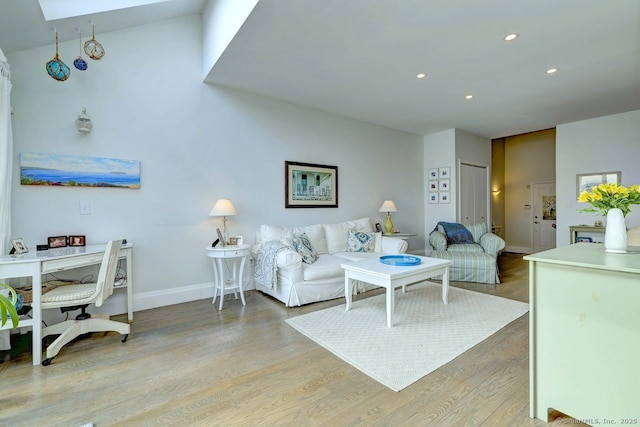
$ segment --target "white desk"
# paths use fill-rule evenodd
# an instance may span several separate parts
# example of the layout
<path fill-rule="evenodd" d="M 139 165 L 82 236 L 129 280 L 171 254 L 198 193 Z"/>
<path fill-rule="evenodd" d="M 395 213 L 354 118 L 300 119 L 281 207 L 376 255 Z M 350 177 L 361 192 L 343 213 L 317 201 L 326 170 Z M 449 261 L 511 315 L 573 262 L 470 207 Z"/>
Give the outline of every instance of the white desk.
<path fill-rule="evenodd" d="M 32 326 L 32 343 L 33 365 L 40 365 L 42 355 L 42 315 L 40 306 L 41 298 L 41 287 L 42 283 L 41 276 L 48 273 L 53 273 L 101 263 L 106 248 L 106 244 L 100 245 L 90 245 L 83 247 L 69 247 L 50 249 L 46 251 L 31 251 L 25 254 L 0 256 L 0 279 L 27 277 L 32 277 L 32 319 L 23 320 L 19 321 L 19 327 Z M 128 243 L 121 248 L 119 258 L 126 258 L 127 282 L 127 309 L 129 322 L 133 322 L 133 295 L 132 244 Z M 11 328 L 11 322 L 7 322 L 3 329 Z"/>

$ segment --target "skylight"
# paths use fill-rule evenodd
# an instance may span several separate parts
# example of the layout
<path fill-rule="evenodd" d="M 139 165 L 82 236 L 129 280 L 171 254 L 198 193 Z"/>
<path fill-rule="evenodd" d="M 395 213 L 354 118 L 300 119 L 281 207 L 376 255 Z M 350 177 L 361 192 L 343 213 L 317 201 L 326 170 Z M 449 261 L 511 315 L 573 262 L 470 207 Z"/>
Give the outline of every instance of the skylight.
<path fill-rule="evenodd" d="M 152 4 L 165 2 L 170 0 L 93 0 L 89 1 L 85 0 L 38 0 L 44 16 L 45 20 L 49 21 L 99 13 L 115 10 L 123 9 Z"/>

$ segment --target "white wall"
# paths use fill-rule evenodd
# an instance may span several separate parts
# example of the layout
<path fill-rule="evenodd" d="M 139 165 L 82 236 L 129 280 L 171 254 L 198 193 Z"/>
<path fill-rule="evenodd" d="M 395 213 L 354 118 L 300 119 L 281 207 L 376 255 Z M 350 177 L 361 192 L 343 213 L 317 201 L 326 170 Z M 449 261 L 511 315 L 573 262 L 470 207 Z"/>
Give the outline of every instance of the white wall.
<path fill-rule="evenodd" d="M 205 79 L 210 74 L 215 64 L 228 46 L 231 41 L 246 20 L 259 0 L 210 0 L 205 3 L 202 14 L 203 24 L 203 48 L 202 52 L 203 60 L 203 75 Z"/>
<path fill-rule="evenodd" d="M 557 246 L 569 245 L 569 225 L 586 224 L 593 225 L 596 220 L 604 220 L 604 218 L 593 213 L 579 213 L 577 210 L 588 206 L 576 202 L 576 174 L 611 171 L 622 171 L 622 185 L 640 184 L 640 110 L 557 126 L 556 135 L 556 162 L 558 218 L 557 225 Z M 627 228 L 640 227 L 640 205 L 634 205 L 626 218 Z"/>
<path fill-rule="evenodd" d="M 555 129 L 549 129 L 505 138 L 505 187 L 504 191 L 505 203 L 505 221 L 504 238 L 506 242 L 505 250 L 518 253 L 531 253 L 533 243 L 532 202 L 531 184 L 538 182 L 550 182 L 556 180 L 556 158 L 560 155 L 556 153 L 555 134 Z"/>
<path fill-rule="evenodd" d="M 123 235 L 134 244 L 135 306 L 137 310 L 211 296 L 212 270 L 204 249 L 213 241 L 220 221 L 207 216 L 217 198 L 230 197 L 240 214 L 229 221 L 230 232 L 253 244 L 255 231 L 262 224 L 300 225 L 345 220 L 368 216 L 381 223 L 385 215 L 377 212 L 384 199 L 393 199 L 400 210 L 393 217 L 397 228 L 424 235 L 422 137 L 202 83 L 201 17 L 195 16 L 95 36 L 107 50 L 102 61 L 90 61 L 87 72 L 74 70 L 72 63 L 77 54 L 77 41 L 60 44 L 60 56 L 73 70 L 67 82 L 57 82 L 47 75 L 43 64 L 53 56 L 54 45 L 10 54 L 14 85 L 12 94 L 15 158 L 12 206 L 14 236 L 23 238 L 31 248 L 53 235 L 85 234 L 90 245 Z M 141 190 L 28 186 L 19 185 L 19 152 L 38 152 L 141 160 Z M 339 166 L 339 209 L 284 209 L 284 164 L 287 160 Z M 84 136 L 76 132 L 74 122 L 84 106 L 95 125 L 92 134 Z M 79 215 L 79 202 L 90 202 L 91 215 Z M 422 250 L 423 242 L 410 242 L 410 248 Z"/>
<path fill-rule="evenodd" d="M 435 227 L 439 221 L 458 222 L 458 166 L 461 161 L 465 161 L 489 166 L 491 162 L 491 140 L 456 129 L 451 129 L 444 131 L 423 136 L 424 154 L 424 201 L 425 213 L 424 220 L 426 233 L 424 237 L 425 252 L 427 255 L 432 251 L 428 241 L 428 235 Z M 429 203 L 428 196 L 429 169 L 441 167 L 450 167 L 450 182 L 451 196 L 450 203 L 436 204 Z"/>

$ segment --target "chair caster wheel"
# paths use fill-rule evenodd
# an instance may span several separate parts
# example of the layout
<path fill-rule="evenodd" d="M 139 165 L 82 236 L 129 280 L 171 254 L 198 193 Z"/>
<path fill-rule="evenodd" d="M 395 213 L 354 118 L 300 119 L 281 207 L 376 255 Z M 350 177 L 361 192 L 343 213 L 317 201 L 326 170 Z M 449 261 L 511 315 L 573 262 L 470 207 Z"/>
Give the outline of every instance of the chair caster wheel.
<path fill-rule="evenodd" d="M 126 342 L 127 338 L 128 338 L 128 334 L 123 334 L 125 335 L 122 335 L 121 341 L 122 343 Z"/>
<path fill-rule="evenodd" d="M 41 362 L 42 366 L 46 366 L 50 365 L 53 359 L 54 358 L 47 358 L 45 359 Z"/>

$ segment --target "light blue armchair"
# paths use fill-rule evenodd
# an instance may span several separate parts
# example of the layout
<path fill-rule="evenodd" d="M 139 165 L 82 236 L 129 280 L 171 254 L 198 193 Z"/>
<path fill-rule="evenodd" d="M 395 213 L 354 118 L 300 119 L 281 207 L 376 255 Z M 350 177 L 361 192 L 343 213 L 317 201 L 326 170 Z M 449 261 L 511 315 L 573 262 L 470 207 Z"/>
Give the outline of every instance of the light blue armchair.
<path fill-rule="evenodd" d="M 452 260 L 453 264 L 450 268 L 449 279 L 455 281 L 463 281 L 493 284 L 500 283 L 498 273 L 497 258 L 499 254 L 505 247 L 505 241 L 493 233 L 489 232 L 485 223 L 466 225 L 462 228 L 459 224 L 439 222 L 437 228 L 429 234 L 429 243 L 433 250 L 430 257 Z M 463 233 L 452 233 L 453 228 L 458 232 L 462 229 Z M 468 233 L 463 232 L 466 228 Z"/>

